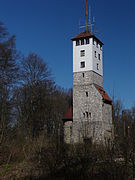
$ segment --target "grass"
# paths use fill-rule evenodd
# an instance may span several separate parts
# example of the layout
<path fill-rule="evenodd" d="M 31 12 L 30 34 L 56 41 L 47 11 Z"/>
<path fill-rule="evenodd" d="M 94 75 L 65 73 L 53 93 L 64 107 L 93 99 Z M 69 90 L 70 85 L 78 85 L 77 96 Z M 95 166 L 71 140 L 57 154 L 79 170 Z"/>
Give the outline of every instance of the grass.
<path fill-rule="evenodd" d="M 10 164 L 6 164 L 8 165 L 1 166 L 0 169 L 0 177 L 2 177 L 6 175 L 11 171 L 12 167 L 12 165 Z"/>

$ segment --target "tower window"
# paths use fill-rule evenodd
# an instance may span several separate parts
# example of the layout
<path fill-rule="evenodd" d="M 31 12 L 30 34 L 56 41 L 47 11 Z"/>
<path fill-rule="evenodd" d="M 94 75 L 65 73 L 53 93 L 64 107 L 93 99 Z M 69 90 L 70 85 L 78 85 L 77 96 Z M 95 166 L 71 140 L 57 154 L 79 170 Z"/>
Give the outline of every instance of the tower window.
<path fill-rule="evenodd" d="M 86 39 L 86 44 L 89 44 L 89 38 Z"/>
<path fill-rule="evenodd" d="M 98 54 L 98 58 L 100 61 L 100 54 Z"/>
<path fill-rule="evenodd" d="M 99 64 L 97 64 L 97 70 L 99 70 Z"/>
<path fill-rule="evenodd" d="M 80 53 L 81 58 L 82 57 L 85 56 L 85 50 L 81 50 Z"/>
<path fill-rule="evenodd" d="M 97 52 L 95 50 L 95 58 L 97 58 Z"/>
<path fill-rule="evenodd" d="M 94 37 L 93 39 L 93 46 L 94 44 Z"/>
<path fill-rule="evenodd" d="M 81 40 L 81 45 L 84 45 L 84 39 Z"/>
<path fill-rule="evenodd" d="M 87 111 L 86 114 L 87 119 L 89 115 Z"/>
<path fill-rule="evenodd" d="M 102 50 L 102 45 L 100 43 L 100 50 Z"/>
<path fill-rule="evenodd" d="M 86 97 L 88 97 L 88 92 L 86 92 Z"/>
<path fill-rule="evenodd" d="M 98 42 L 96 40 L 96 45 L 98 49 Z"/>
<path fill-rule="evenodd" d="M 79 46 L 80 45 L 80 41 L 78 39 L 76 42 L 76 46 Z"/>
<path fill-rule="evenodd" d="M 83 79 L 84 77 L 84 73 L 82 73 Z"/>
<path fill-rule="evenodd" d="M 85 62 L 84 61 L 80 63 L 80 67 L 83 68 L 85 67 Z"/>

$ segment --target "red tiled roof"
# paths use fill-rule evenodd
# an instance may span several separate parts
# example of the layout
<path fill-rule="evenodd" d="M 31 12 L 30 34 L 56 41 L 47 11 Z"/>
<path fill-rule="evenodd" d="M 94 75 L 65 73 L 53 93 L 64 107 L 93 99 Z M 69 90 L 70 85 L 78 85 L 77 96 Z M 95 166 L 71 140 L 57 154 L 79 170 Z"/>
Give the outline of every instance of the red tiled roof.
<path fill-rule="evenodd" d="M 72 37 L 72 41 L 73 41 L 84 38 L 88 38 L 93 37 L 102 44 L 103 44 L 93 33 L 89 31 L 84 31 L 86 32 L 82 32 L 73 38 Z"/>
<path fill-rule="evenodd" d="M 95 86 L 99 92 L 102 96 L 105 101 L 106 102 L 110 104 L 112 104 L 112 101 L 108 95 L 103 88 L 103 87 L 96 85 Z"/>
<path fill-rule="evenodd" d="M 87 32 L 82 32 L 73 38 L 71 39 L 74 40 L 75 40 L 83 38 L 92 37 L 94 35 L 89 31 L 85 31 Z"/>
<path fill-rule="evenodd" d="M 65 114 L 63 119 L 66 120 L 72 120 L 73 118 L 73 107 L 71 105 L 70 107 L 66 114 Z"/>

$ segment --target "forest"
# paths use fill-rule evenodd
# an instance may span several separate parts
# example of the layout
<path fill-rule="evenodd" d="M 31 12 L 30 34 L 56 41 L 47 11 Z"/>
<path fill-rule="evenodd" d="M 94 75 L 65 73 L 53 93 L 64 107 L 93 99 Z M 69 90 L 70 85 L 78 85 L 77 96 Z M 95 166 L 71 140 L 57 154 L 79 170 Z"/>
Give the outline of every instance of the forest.
<path fill-rule="evenodd" d="M 96 180 L 135 180 L 135 104 L 130 110 L 124 110 L 122 101 L 118 99 L 113 98 L 113 113 L 114 135 L 113 140 L 105 143 L 104 145 L 100 144 L 92 144 L 88 142 L 81 144 L 69 145 L 64 143 L 63 138 L 63 124 L 62 119 L 65 113 L 72 104 L 72 89 L 65 90 L 57 85 L 53 77 L 52 73 L 44 59 L 34 52 L 26 56 L 17 51 L 15 42 L 16 38 L 15 36 L 10 34 L 2 22 L 0 22 L 0 179 L 56 179 L 65 180 L 69 179 Z"/>

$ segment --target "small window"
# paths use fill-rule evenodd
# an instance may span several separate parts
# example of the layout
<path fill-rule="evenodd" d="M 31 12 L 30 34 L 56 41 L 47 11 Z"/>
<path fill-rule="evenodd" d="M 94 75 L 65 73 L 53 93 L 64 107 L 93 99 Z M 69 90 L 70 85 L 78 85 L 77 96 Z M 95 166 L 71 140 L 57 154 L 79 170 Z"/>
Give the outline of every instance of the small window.
<path fill-rule="evenodd" d="M 82 73 L 83 79 L 85 75 L 83 74 L 85 73 Z"/>
<path fill-rule="evenodd" d="M 102 45 L 100 43 L 100 50 L 102 50 Z"/>
<path fill-rule="evenodd" d="M 95 58 L 97 58 L 97 52 L 95 50 Z"/>
<path fill-rule="evenodd" d="M 86 97 L 88 97 L 88 92 L 86 92 Z"/>
<path fill-rule="evenodd" d="M 85 67 L 85 62 L 84 61 L 80 63 L 80 67 L 83 68 Z"/>
<path fill-rule="evenodd" d="M 87 111 L 86 114 L 87 119 L 89 115 Z"/>
<path fill-rule="evenodd" d="M 94 44 L 94 37 L 93 39 L 93 46 Z"/>
<path fill-rule="evenodd" d="M 86 39 L 86 44 L 89 44 L 89 38 Z"/>
<path fill-rule="evenodd" d="M 98 54 L 98 58 L 100 61 L 100 54 Z"/>
<path fill-rule="evenodd" d="M 84 39 L 81 40 L 81 45 L 84 45 Z"/>
<path fill-rule="evenodd" d="M 85 56 L 85 50 L 81 50 L 80 53 L 81 58 L 82 57 Z"/>
<path fill-rule="evenodd" d="M 99 64 L 97 64 L 97 70 L 99 70 Z"/>
<path fill-rule="evenodd" d="M 98 49 L 98 42 L 96 40 L 96 46 Z"/>
<path fill-rule="evenodd" d="M 78 39 L 76 42 L 76 46 L 79 46 L 80 45 L 80 41 Z"/>

